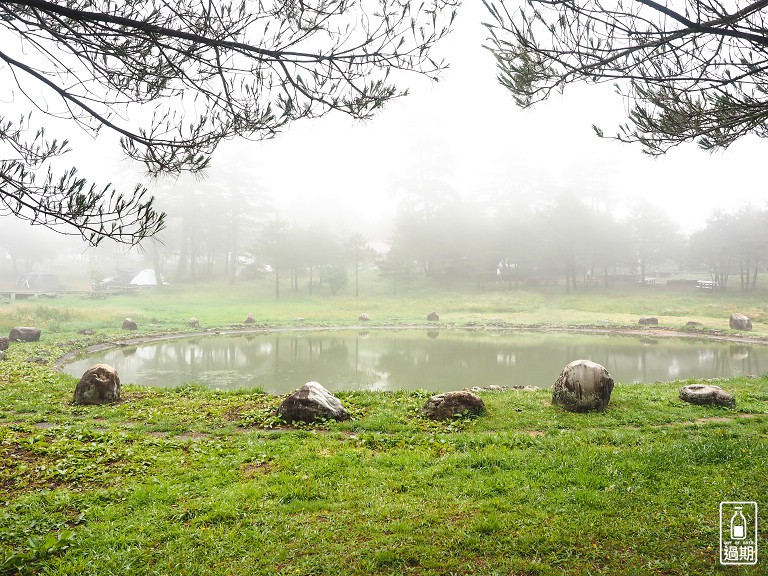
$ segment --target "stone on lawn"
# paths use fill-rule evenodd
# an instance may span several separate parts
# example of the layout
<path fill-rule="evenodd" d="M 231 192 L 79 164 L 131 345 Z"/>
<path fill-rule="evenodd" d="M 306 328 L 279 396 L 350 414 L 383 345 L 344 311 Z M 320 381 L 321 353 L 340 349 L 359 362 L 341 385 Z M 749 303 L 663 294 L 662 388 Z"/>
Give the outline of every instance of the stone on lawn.
<path fill-rule="evenodd" d="M 369 314 L 367 313 L 361 313 L 359 317 L 359 321 L 369 321 L 370 319 Z"/>
<path fill-rule="evenodd" d="M 0 337 L 0 351 L 4 351 L 8 349 L 10 341 L 11 340 L 7 337 Z"/>
<path fill-rule="evenodd" d="M 0 350 L 0 361 L 2 361 L 6 359 L 6 351 L 2 350 Z"/>
<path fill-rule="evenodd" d="M 320 384 L 316 382 L 308 382 L 297 391 L 284 400 L 278 408 L 277 413 L 288 423 L 299 421 L 307 423 L 311 423 L 319 419 L 348 420 L 349 415 L 342 405 L 339 399 L 334 396 Z"/>
<path fill-rule="evenodd" d="M 104 364 L 98 364 L 86 370 L 76 387 L 73 400 L 75 404 L 85 405 L 86 404 L 105 404 L 119 401 L 121 389 L 120 380 L 117 371 L 111 366 Z"/>
<path fill-rule="evenodd" d="M 123 330 L 137 330 L 137 324 L 134 320 L 130 318 L 126 318 L 123 322 L 122 327 Z"/>
<path fill-rule="evenodd" d="M 423 415 L 433 420 L 449 420 L 461 415 L 480 415 L 484 413 L 486 409 L 483 400 L 478 396 L 468 391 L 454 391 L 432 396 L 427 400 L 422 409 Z"/>
<path fill-rule="evenodd" d="M 249 324 L 255 323 L 255 319 L 251 313 L 250 312 L 247 316 L 247 317 L 244 322 L 244 323 Z"/>
<path fill-rule="evenodd" d="M 692 403 L 691 404 L 730 407 L 734 407 L 736 403 L 733 396 L 718 386 L 710 385 L 700 385 L 690 385 L 683 387 L 680 391 L 679 396 L 682 401 Z"/>
<path fill-rule="evenodd" d="M 752 323 L 750 319 L 745 315 L 740 313 L 735 313 L 730 316 L 729 322 L 729 326 L 731 329 L 745 331 L 752 331 Z"/>
<path fill-rule="evenodd" d="M 10 331 L 9 340 L 15 342 L 15 341 L 32 342 L 39 341 L 41 334 L 41 330 L 34 327 L 15 327 Z"/>
<path fill-rule="evenodd" d="M 440 320 L 439 316 L 434 310 L 427 315 L 427 320 L 431 322 L 435 322 Z"/>
<path fill-rule="evenodd" d="M 199 320 L 195 317 L 191 317 L 193 318 L 190 318 L 187 324 L 190 327 L 197 328 L 201 327 L 200 326 Z"/>
<path fill-rule="evenodd" d="M 572 362 L 565 367 L 553 386 L 552 402 L 570 411 L 583 412 L 594 410 L 604 410 L 609 402 L 614 382 L 607 370 L 602 365 L 583 359 Z"/>
<path fill-rule="evenodd" d="M 653 317 L 641 317 L 639 320 L 639 324 L 642 325 L 657 325 L 659 324 L 658 319 L 659 318 Z"/>

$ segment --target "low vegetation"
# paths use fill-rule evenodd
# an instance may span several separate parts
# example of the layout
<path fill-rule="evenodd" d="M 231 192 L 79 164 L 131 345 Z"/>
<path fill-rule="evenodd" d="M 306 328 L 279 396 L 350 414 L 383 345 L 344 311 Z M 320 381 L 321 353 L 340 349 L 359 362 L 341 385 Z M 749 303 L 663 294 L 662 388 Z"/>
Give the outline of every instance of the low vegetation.
<path fill-rule="evenodd" d="M 763 574 L 763 557 L 755 568 L 725 569 L 718 566 L 719 502 L 729 500 L 757 501 L 761 511 L 768 505 L 768 378 L 762 375 L 718 382 L 737 397 L 736 409 L 706 408 L 682 403 L 677 397 L 682 382 L 635 385 L 618 383 L 606 412 L 573 415 L 551 405 L 548 390 L 481 392 L 489 412 L 484 417 L 435 424 L 419 415 L 427 392 L 339 393 L 352 420 L 288 427 L 274 415 L 281 399 L 254 390 L 219 392 L 193 385 L 167 390 L 125 387 L 119 404 L 87 407 L 71 404 L 75 380 L 51 369 L 60 354 L 97 341 L 125 337 L 118 327 L 124 316 L 138 317 L 140 334 L 187 330 L 188 317 L 197 316 L 205 328 L 238 325 L 250 311 L 263 324 L 305 323 L 335 325 L 354 324 L 360 312 L 370 313 L 373 323 L 424 323 L 426 313 L 436 309 L 445 323 L 482 322 L 583 324 L 636 325 L 638 313 L 659 315 L 661 325 L 678 329 L 691 319 L 705 324 L 700 330 L 728 332 L 726 312 L 739 310 L 756 316 L 755 334 L 765 335 L 759 295 L 673 295 L 650 291 L 624 299 L 621 294 L 498 293 L 481 295 L 447 292 L 431 297 L 416 293 L 396 299 L 309 298 L 260 299 L 238 287 L 201 287 L 180 297 L 181 289 L 94 301 L 73 299 L 0 306 L 0 329 L 34 320 L 44 328 L 42 342 L 12 345 L 0 369 L 0 574 L 191 574 L 212 575 L 251 574 L 505 574 Z M 766 522 L 760 523 L 760 546 L 766 541 Z M 97 332 L 90 337 L 76 334 L 86 326 Z"/>

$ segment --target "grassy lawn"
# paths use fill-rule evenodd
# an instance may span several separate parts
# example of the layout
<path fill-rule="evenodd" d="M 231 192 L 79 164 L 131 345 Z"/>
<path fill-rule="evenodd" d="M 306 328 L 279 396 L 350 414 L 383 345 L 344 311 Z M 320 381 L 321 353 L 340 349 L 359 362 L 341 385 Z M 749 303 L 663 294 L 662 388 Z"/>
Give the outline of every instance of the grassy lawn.
<path fill-rule="evenodd" d="M 691 406 L 678 401 L 680 382 L 648 385 L 617 385 L 604 413 L 571 414 L 551 405 L 549 391 L 481 392 L 489 412 L 483 417 L 436 424 L 420 416 L 426 392 L 339 393 L 353 420 L 287 428 L 273 414 L 282 399 L 255 391 L 217 392 L 193 386 L 170 390 L 125 387 L 121 404 L 87 407 L 70 404 L 76 381 L 50 367 L 60 354 L 99 341 L 125 337 L 118 327 L 126 315 L 137 319 L 141 335 L 190 330 L 185 322 L 195 315 L 206 329 L 239 325 L 250 311 L 261 324 L 353 325 L 362 311 L 375 323 L 423 323 L 428 312 L 436 310 L 445 324 L 484 323 L 636 326 L 639 315 L 657 315 L 663 327 L 678 329 L 691 319 L 703 323 L 703 330 L 730 334 L 727 315 L 738 310 L 752 316 L 755 336 L 768 336 L 762 294 L 643 291 L 596 291 L 587 293 L 442 291 L 433 295 L 418 286 L 396 298 L 386 294 L 310 298 L 287 292 L 279 302 L 270 297 L 268 285 L 213 285 L 97 300 L 71 298 L 0 306 L 0 334 L 19 324 L 43 327 L 41 343 L 13 344 L 0 368 L 0 574 L 221 574 L 435 574 L 519 575 L 548 574 L 766 574 L 768 524 L 768 377 L 736 378 L 718 383 L 738 398 L 735 410 Z M 720 501 L 758 501 L 761 559 L 756 567 L 718 567 Z M 95 329 L 93 337 L 76 334 L 85 327 Z"/>

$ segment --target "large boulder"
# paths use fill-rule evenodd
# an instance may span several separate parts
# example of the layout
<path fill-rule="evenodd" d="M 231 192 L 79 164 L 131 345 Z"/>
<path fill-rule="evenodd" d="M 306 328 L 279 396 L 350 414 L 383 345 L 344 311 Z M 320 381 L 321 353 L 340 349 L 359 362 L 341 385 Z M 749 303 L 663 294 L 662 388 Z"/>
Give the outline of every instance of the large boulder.
<path fill-rule="evenodd" d="M 0 337 L 0 351 L 4 351 L 8 349 L 10 341 L 11 340 L 7 337 Z"/>
<path fill-rule="evenodd" d="M 752 331 L 752 323 L 750 319 L 746 315 L 739 313 L 735 313 L 730 316 L 729 323 L 730 328 L 735 330 L 746 331 Z"/>
<path fill-rule="evenodd" d="M 75 389 L 73 403 L 83 405 L 104 404 L 120 401 L 121 386 L 119 377 L 117 371 L 111 366 L 104 364 L 97 364 L 87 370 L 82 376 Z"/>
<path fill-rule="evenodd" d="M 133 319 L 129 318 L 125 318 L 122 325 L 122 329 L 125 330 L 137 330 L 137 324 Z"/>
<path fill-rule="evenodd" d="M 431 322 L 434 322 L 439 321 L 439 316 L 434 310 L 427 315 L 427 320 Z"/>
<path fill-rule="evenodd" d="M 679 393 L 679 396 L 682 401 L 700 405 L 719 406 L 731 408 L 735 406 L 736 402 L 733 396 L 718 386 L 710 385 L 700 385 L 689 385 L 682 388 Z"/>
<path fill-rule="evenodd" d="M 41 335 L 41 330 L 34 327 L 14 327 L 10 332 L 8 339 L 12 341 L 34 342 L 39 340 Z"/>
<path fill-rule="evenodd" d="M 571 362 L 563 370 L 553 386 L 552 391 L 552 402 L 570 411 L 583 412 L 594 410 L 604 410 L 609 402 L 614 382 L 607 370 L 601 365 L 584 359 Z"/>
<path fill-rule="evenodd" d="M 454 391 L 432 396 L 427 400 L 422 409 L 423 416 L 435 420 L 449 420 L 459 416 L 468 415 L 480 415 L 485 413 L 486 409 L 484 402 L 480 397 L 468 391 Z"/>
<path fill-rule="evenodd" d="M 284 400 L 278 408 L 277 414 L 290 424 L 296 421 L 311 423 L 319 419 L 348 420 L 349 415 L 342 405 L 339 399 L 334 396 L 318 382 L 308 382 L 297 391 Z"/>

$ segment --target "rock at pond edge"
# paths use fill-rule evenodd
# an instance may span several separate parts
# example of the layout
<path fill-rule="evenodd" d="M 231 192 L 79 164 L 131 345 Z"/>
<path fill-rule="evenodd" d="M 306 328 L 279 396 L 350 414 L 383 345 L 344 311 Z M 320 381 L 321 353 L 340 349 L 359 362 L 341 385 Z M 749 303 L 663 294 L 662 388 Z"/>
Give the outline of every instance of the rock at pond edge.
<path fill-rule="evenodd" d="M 729 322 L 729 326 L 731 329 L 743 331 L 751 331 L 753 327 L 752 324 L 751 319 L 745 315 L 740 313 L 735 313 L 730 315 Z"/>
<path fill-rule="evenodd" d="M 284 400 L 277 409 L 277 414 L 288 423 L 299 422 L 311 423 L 319 419 L 347 420 L 349 415 L 339 400 L 320 384 L 316 382 L 308 382 L 297 391 Z"/>

